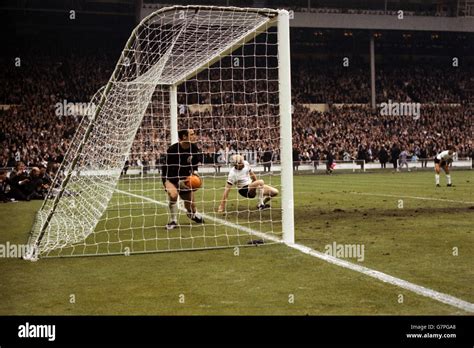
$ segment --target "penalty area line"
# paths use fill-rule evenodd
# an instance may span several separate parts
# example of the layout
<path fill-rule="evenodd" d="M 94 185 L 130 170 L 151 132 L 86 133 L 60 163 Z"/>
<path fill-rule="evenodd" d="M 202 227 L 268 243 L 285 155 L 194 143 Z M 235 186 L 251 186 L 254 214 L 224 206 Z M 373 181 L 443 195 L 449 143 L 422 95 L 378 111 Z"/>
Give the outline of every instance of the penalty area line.
<path fill-rule="evenodd" d="M 424 200 L 434 201 L 447 202 L 453 203 L 470 204 L 474 204 L 474 202 L 445 199 L 440 198 L 424 197 L 414 196 L 400 195 L 382 194 L 372 193 L 368 193 L 351 191 L 348 193 L 353 194 L 359 195 L 376 196 L 384 197 L 403 198 L 413 199 Z"/>
<path fill-rule="evenodd" d="M 309 247 L 295 243 L 285 243 L 279 239 L 266 233 L 261 232 L 206 214 L 201 214 L 207 219 L 248 233 L 277 243 L 284 244 L 303 253 L 335 265 L 358 272 L 386 283 L 399 287 L 417 294 L 469 312 L 474 313 L 474 304 L 444 293 L 422 286 L 410 282 L 370 268 L 352 263 L 342 259 L 317 251 Z M 128 195 L 133 197 L 138 198 L 166 207 L 169 205 L 151 198 L 135 194 L 115 188 L 116 192 Z"/>

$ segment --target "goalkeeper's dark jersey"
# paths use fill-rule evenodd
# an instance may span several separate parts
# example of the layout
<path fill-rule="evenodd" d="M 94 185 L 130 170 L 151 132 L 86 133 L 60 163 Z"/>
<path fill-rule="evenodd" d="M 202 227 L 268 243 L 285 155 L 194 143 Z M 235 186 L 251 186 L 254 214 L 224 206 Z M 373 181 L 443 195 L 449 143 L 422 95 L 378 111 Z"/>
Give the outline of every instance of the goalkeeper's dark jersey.
<path fill-rule="evenodd" d="M 198 145 L 192 143 L 188 149 L 182 148 L 179 143 L 175 143 L 168 148 L 165 161 L 162 172 L 162 181 L 164 182 L 167 180 L 176 183 L 180 180 L 184 179 L 198 169 L 198 164 L 202 162 L 202 151 L 196 146 Z"/>

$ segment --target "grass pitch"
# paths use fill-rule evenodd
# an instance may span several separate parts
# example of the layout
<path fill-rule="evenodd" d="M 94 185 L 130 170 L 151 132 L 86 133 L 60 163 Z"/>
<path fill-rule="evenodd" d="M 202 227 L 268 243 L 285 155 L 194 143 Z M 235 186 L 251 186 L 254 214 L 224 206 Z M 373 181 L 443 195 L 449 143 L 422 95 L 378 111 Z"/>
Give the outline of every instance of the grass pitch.
<path fill-rule="evenodd" d="M 0 315 L 26 314 L 131 314 L 168 315 L 183 314 L 318 315 L 349 314 L 469 314 L 464 311 L 306 255 L 281 244 L 255 247 L 241 248 L 237 257 L 233 248 L 206 251 L 165 253 L 124 256 L 44 259 L 34 263 L 12 258 L 0 259 Z M 364 246 L 363 262 L 353 258 L 347 260 L 456 297 L 472 303 L 474 299 L 474 250 L 473 222 L 474 212 L 474 171 L 453 171 L 453 187 L 435 187 L 433 172 L 392 173 L 387 171 L 375 173 L 320 175 L 295 175 L 295 226 L 296 242 L 324 252 L 329 244 L 355 244 Z M 0 205 L 0 245 L 26 243 L 26 237 L 41 202 L 20 202 Z M 223 188 L 224 177 L 205 184 Z M 222 191 L 216 191 L 219 198 Z"/>

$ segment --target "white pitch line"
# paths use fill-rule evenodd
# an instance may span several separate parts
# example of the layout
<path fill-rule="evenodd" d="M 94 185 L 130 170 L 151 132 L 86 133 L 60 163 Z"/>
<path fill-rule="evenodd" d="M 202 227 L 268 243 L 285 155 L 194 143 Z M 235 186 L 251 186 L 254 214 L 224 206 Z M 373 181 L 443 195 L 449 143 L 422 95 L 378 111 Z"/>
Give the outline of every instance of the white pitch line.
<path fill-rule="evenodd" d="M 259 237 L 263 239 L 267 239 L 277 243 L 283 243 L 281 239 L 277 238 L 266 233 L 257 231 L 250 228 L 239 225 L 216 217 L 213 217 L 207 214 L 201 213 L 202 216 L 207 219 L 212 220 L 219 223 L 242 231 Z M 115 191 L 124 194 L 137 198 L 139 198 L 161 206 L 168 207 L 168 204 L 155 200 L 151 198 L 135 194 L 125 191 L 119 189 L 115 189 Z M 186 209 L 182 208 L 179 210 L 186 212 Z"/>
<path fill-rule="evenodd" d="M 423 200 L 437 201 L 454 203 L 469 204 L 474 204 L 474 202 L 465 201 L 461 201 L 446 199 L 436 198 L 426 197 L 412 196 L 400 195 L 382 194 L 372 193 L 352 192 L 352 191 L 348 193 L 360 195 L 377 196 L 384 197 L 405 198 Z"/>
<path fill-rule="evenodd" d="M 415 293 L 435 300 L 470 312 L 474 312 L 474 304 L 457 298 L 453 296 L 436 291 L 392 276 L 385 273 L 362 266 L 349 262 L 315 250 L 300 244 L 287 244 L 288 246 L 307 254 L 318 258 L 339 266 L 361 273 L 390 284 L 397 286 Z"/>
<path fill-rule="evenodd" d="M 382 272 L 352 263 L 318 251 L 303 245 L 295 243 L 285 243 L 279 239 L 266 233 L 261 232 L 218 218 L 206 214 L 202 214 L 205 218 L 228 226 L 271 241 L 287 245 L 289 247 L 332 264 L 358 272 L 376 279 L 399 287 L 408 290 L 417 294 L 449 305 L 469 312 L 474 313 L 474 304 L 444 293 L 439 292 L 392 276 Z M 124 191 L 116 188 L 114 191 L 138 198 L 163 206 L 167 207 L 167 204 L 150 198 Z"/>

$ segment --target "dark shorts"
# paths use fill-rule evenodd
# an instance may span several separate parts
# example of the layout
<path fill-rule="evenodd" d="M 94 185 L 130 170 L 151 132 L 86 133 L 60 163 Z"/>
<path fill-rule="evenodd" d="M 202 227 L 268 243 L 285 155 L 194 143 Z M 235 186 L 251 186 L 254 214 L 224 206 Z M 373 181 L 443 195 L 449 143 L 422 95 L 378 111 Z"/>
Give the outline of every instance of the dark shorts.
<path fill-rule="evenodd" d="M 435 157 L 434 159 L 434 163 L 437 164 L 438 164 L 442 167 L 444 167 L 448 164 L 445 161 L 438 159 Z"/>
<path fill-rule="evenodd" d="M 164 185 L 166 181 L 168 181 L 174 185 L 178 191 L 180 195 L 188 193 L 192 191 L 191 189 L 181 188 L 180 189 L 179 182 L 181 180 L 179 178 L 169 178 L 167 179 L 162 179 L 163 185 Z M 165 186 L 165 190 L 166 192 L 166 188 Z M 181 179 L 182 180 L 184 180 L 185 179 Z"/>
<path fill-rule="evenodd" d="M 248 186 L 247 186 L 240 188 L 239 191 L 238 191 L 240 195 L 246 198 L 254 198 L 256 195 L 256 189 L 249 190 Z"/>

